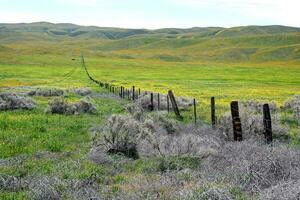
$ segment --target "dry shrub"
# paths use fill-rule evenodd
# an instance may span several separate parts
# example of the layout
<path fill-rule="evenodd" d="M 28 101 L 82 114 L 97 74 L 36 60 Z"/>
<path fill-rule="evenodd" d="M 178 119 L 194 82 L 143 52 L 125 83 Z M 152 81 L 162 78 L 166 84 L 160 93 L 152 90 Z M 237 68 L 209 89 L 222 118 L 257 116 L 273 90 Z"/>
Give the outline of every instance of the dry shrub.
<path fill-rule="evenodd" d="M 263 135 L 264 131 L 263 116 L 263 111 L 262 106 L 263 104 L 252 101 L 250 101 L 240 105 L 240 116 L 242 125 L 243 137 L 244 139 L 248 139 L 253 138 L 260 139 Z M 287 124 L 282 124 L 280 118 L 279 113 L 276 113 L 276 103 L 270 104 L 272 123 L 273 136 L 274 135 L 279 137 L 283 136 L 287 136 L 289 131 Z M 228 140 L 233 140 L 233 135 L 232 120 L 231 113 L 227 112 L 219 119 L 218 123 L 218 127 L 224 134 Z"/>
<path fill-rule="evenodd" d="M 69 103 L 63 98 L 56 98 L 49 102 L 49 103 L 48 107 L 45 112 L 55 114 L 59 114 L 76 115 L 84 113 L 93 114 L 97 113 L 96 112 L 96 107 L 92 104 L 88 98 L 82 99 L 80 101 L 73 103 Z"/>
<path fill-rule="evenodd" d="M 35 102 L 30 98 L 13 93 L 0 93 L 0 110 L 8 110 L 21 109 L 33 110 L 36 106 Z"/>
<path fill-rule="evenodd" d="M 230 142 L 221 147 L 218 153 L 211 156 L 203 163 L 203 177 L 211 177 L 215 180 L 219 178 L 228 178 L 236 185 L 248 192 L 257 192 L 276 185 L 277 183 L 282 181 L 299 180 L 300 176 L 300 151 L 290 148 L 274 144 L 273 148 L 253 141 L 245 141 L 241 142 Z"/>
<path fill-rule="evenodd" d="M 184 178 L 178 177 L 176 173 L 165 173 L 160 175 L 146 176 L 142 176 L 138 175 L 131 178 L 130 182 L 125 185 L 120 187 L 117 193 L 112 192 L 110 188 L 102 189 L 101 194 L 106 197 L 103 199 L 123 199 L 132 200 L 145 199 L 149 200 L 162 199 L 175 199 L 180 193 L 188 183 Z"/>
<path fill-rule="evenodd" d="M 214 130 L 209 127 L 198 127 L 191 125 L 179 125 L 175 122 L 169 121 L 165 115 L 161 115 L 157 114 L 152 118 L 145 120 L 143 124 L 144 130 L 144 135 L 139 142 L 138 149 L 141 155 L 152 156 L 157 155 L 190 156 L 196 156 L 203 157 L 215 152 L 220 145 L 221 141 L 218 137 L 218 132 Z"/>
<path fill-rule="evenodd" d="M 248 109 L 249 110 L 260 113 L 261 111 L 262 113 L 264 103 L 255 101 L 254 100 L 250 100 L 242 103 L 242 107 L 244 107 Z M 275 102 L 273 100 L 270 104 L 269 102 L 269 108 L 271 112 L 275 112 L 277 110 L 277 106 Z"/>
<path fill-rule="evenodd" d="M 25 181 L 19 178 L 12 176 L 0 175 L 0 191 L 4 191 L 15 192 L 22 190 L 28 187 L 28 183 Z"/>
<path fill-rule="evenodd" d="M 188 193 L 184 196 L 182 196 L 176 199 L 187 200 L 231 200 L 235 199 L 233 196 L 227 189 L 223 188 L 215 188 L 205 187 L 198 191 L 188 191 Z"/>
<path fill-rule="evenodd" d="M 71 92 L 81 96 L 87 96 L 91 94 L 92 94 L 92 90 L 88 88 L 73 88 L 68 90 L 70 91 L 68 92 Z"/>
<path fill-rule="evenodd" d="M 101 150 L 102 149 L 98 147 L 103 147 L 103 150 L 108 153 L 121 153 L 126 155 L 130 157 L 137 158 L 138 156 L 136 149 L 136 146 L 140 137 L 141 137 L 142 131 L 140 123 L 130 116 L 122 115 L 113 115 L 109 117 L 104 125 L 98 129 L 96 127 L 93 131 L 94 135 L 93 142 L 94 140 L 94 148 Z"/>
<path fill-rule="evenodd" d="M 285 101 L 284 108 L 291 109 L 293 112 L 294 116 L 298 121 L 300 124 L 300 95 L 295 95 L 294 97 L 290 99 L 286 102 Z"/>
<path fill-rule="evenodd" d="M 300 198 L 300 180 L 296 181 L 294 181 L 284 182 L 280 183 L 265 190 L 261 192 L 260 199 L 263 200 L 299 200 Z"/>
<path fill-rule="evenodd" d="M 54 88 L 38 88 L 35 90 L 33 90 L 28 93 L 29 96 L 42 96 L 46 97 L 57 96 L 62 96 L 64 95 L 64 91 L 60 89 Z"/>
<path fill-rule="evenodd" d="M 61 195 L 59 189 L 60 188 L 66 184 L 57 178 L 47 177 L 41 177 L 43 178 L 35 179 L 31 180 L 29 186 L 30 191 L 30 195 L 31 199 L 38 200 L 57 200 L 61 199 Z"/>
<path fill-rule="evenodd" d="M 142 121 L 137 120 L 131 115 L 124 116 L 120 115 L 114 115 L 109 117 L 105 125 L 100 128 L 93 129 L 94 135 L 94 146 L 92 150 L 93 160 L 100 162 L 106 162 L 107 160 L 103 153 L 104 152 L 118 152 L 129 156 L 137 151 L 139 155 L 144 156 L 166 155 L 183 156 L 196 156 L 203 157 L 215 152 L 220 145 L 221 141 L 218 137 L 218 131 L 207 127 L 198 127 L 178 124 L 174 121 L 169 119 L 162 113 L 157 113 L 146 117 Z M 99 148 L 99 146 L 104 147 L 104 151 Z M 99 157 L 97 157 L 97 150 Z"/>
<path fill-rule="evenodd" d="M 99 186 L 95 183 L 97 181 L 91 177 L 90 179 L 78 181 L 79 180 L 72 180 L 72 181 L 68 183 L 68 197 L 69 199 L 78 200 L 92 200 L 90 199 L 97 200 L 103 199 L 101 198 L 100 198 L 97 192 L 99 190 Z"/>
<path fill-rule="evenodd" d="M 0 159 L 0 167 L 4 166 L 8 166 L 19 165 L 23 163 L 27 158 L 27 156 L 25 155 L 18 155 L 18 156 L 2 159 Z"/>

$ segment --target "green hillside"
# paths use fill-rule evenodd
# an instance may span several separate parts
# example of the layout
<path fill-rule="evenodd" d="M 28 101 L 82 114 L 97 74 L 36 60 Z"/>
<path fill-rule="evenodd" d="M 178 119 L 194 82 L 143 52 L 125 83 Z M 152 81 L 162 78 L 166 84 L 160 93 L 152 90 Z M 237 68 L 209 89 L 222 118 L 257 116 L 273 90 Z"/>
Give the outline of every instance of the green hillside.
<path fill-rule="evenodd" d="M 106 28 L 87 26 L 80 26 L 72 24 L 54 24 L 46 22 L 39 22 L 28 24 L 0 24 L 0 48 L 1 56 L 9 51 L 12 56 L 14 53 L 23 55 L 38 54 L 78 54 L 81 50 L 86 54 L 94 56 L 99 56 L 125 58 L 156 59 L 167 61 L 182 61 L 237 62 L 286 62 L 299 63 L 300 41 L 300 28 L 281 26 L 253 26 L 226 28 L 216 27 L 201 28 L 197 27 L 186 29 L 171 28 L 154 30 L 136 29 Z"/>

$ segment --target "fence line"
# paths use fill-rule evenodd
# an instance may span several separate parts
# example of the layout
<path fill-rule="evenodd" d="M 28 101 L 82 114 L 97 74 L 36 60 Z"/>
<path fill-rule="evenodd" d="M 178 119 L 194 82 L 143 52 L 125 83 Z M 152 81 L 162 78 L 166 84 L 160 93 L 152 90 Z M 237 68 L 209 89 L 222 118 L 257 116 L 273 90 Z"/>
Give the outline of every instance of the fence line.
<path fill-rule="evenodd" d="M 94 79 L 89 72 L 85 64 L 85 61 L 83 55 L 81 55 L 81 62 L 84 69 L 89 79 L 101 87 L 104 87 L 114 94 L 118 94 L 121 99 L 126 99 L 134 101 L 138 99 L 141 94 L 141 88 L 139 88 L 137 93 L 133 85 L 131 91 L 123 86 L 117 86 Z M 232 122 L 234 141 L 243 141 L 242 125 L 241 120 L 239 114 L 239 105 L 238 101 L 233 101 L 230 103 L 231 111 Z M 273 138 L 272 135 L 272 126 L 270 110 L 268 104 L 264 104 L 263 107 L 264 136 L 268 144 L 272 143 Z M 169 89 L 167 96 L 167 110 L 169 114 L 170 108 L 170 103 L 171 101 L 172 108 L 178 120 L 182 120 L 183 118 L 179 110 L 173 91 Z M 217 123 L 216 111 L 215 102 L 215 97 L 211 97 L 211 121 L 212 127 L 215 127 Z M 154 111 L 154 93 L 150 91 L 150 103 L 149 107 L 148 107 L 150 111 Z M 197 123 L 197 103 L 195 97 L 193 100 L 194 119 L 196 125 Z M 160 111 L 160 93 L 157 93 L 157 110 Z M 149 93 L 146 91 L 144 91 L 143 95 L 147 95 Z"/>

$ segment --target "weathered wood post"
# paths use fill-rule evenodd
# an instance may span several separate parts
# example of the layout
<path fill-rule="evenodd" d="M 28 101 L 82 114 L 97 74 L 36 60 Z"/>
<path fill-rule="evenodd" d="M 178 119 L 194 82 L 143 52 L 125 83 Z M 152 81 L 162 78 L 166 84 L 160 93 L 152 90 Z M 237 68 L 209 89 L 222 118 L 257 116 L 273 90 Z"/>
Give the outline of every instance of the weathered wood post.
<path fill-rule="evenodd" d="M 132 100 L 130 98 L 130 91 L 131 90 L 127 89 L 127 96 L 128 100 Z"/>
<path fill-rule="evenodd" d="M 157 107 L 158 112 L 160 109 L 160 94 L 158 92 L 157 96 L 158 94 L 157 98 L 157 102 L 158 100 L 157 105 L 158 103 Z"/>
<path fill-rule="evenodd" d="M 120 96 L 122 99 L 123 95 L 123 86 L 121 86 L 120 89 Z"/>
<path fill-rule="evenodd" d="M 241 141 L 243 140 L 242 133 L 242 128 L 241 121 L 239 115 L 239 111 L 238 102 L 236 101 L 232 101 L 231 104 L 231 111 L 233 127 L 234 141 Z"/>
<path fill-rule="evenodd" d="M 194 116 L 195 124 L 197 124 L 197 118 L 196 105 L 196 100 L 195 97 L 193 101 L 194 107 Z"/>
<path fill-rule="evenodd" d="M 135 101 L 135 86 L 132 86 L 132 100 Z"/>
<path fill-rule="evenodd" d="M 150 96 L 150 109 L 148 110 L 153 111 L 154 109 L 153 97 L 153 93 L 151 93 Z"/>
<path fill-rule="evenodd" d="M 167 93 L 167 108 L 168 114 L 170 110 L 169 101 L 169 95 Z"/>
<path fill-rule="evenodd" d="M 183 118 L 180 114 L 176 101 L 175 97 L 171 89 L 170 91 L 169 89 L 168 94 L 170 98 L 173 110 L 175 113 L 178 119 L 182 120 Z"/>
<path fill-rule="evenodd" d="M 141 95 L 141 89 L 139 87 L 138 91 L 138 95 Z"/>
<path fill-rule="evenodd" d="M 215 97 L 211 97 L 211 118 L 212 126 L 214 127 L 216 125 L 216 121 L 215 108 Z"/>
<path fill-rule="evenodd" d="M 271 116 L 269 106 L 269 104 L 264 104 L 263 107 L 263 116 L 264 130 L 264 134 L 266 141 L 268 144 L 272 143 L 273 138 L 272 135 L 272 127 Z"/>
<path fill-rule="evenodd" d="M 126 90 L 124 86 L 123 89 L 122 98 L 125 99 L 125 96 L 126 92 L 125 94 Z"/>

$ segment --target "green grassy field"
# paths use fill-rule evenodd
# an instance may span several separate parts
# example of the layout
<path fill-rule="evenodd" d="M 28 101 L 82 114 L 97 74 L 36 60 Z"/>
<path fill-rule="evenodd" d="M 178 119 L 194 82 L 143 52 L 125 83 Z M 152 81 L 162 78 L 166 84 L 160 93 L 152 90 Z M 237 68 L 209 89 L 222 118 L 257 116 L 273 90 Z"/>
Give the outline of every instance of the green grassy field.
<path fill-rule="evenodd" d="M 217 111 L 218 116 L 229 110 L 229 103 L 233 100 L 245 101 L 250 100 L 269 102 L 274 100 L 280 107 L 289 98 L 296 94 L 300 94 L 300 60 L 299 53 L 300 37 L 298 29 L 277 27 L 261 28 L 254 27 L 229 29 L 217 28 L 182 30 L 160 30 L 149 32 L 127 30 L 95 29 L 91 30 L 87 27 L 79 28 L 78 32 L 66 31 L 73 28 L 66 25 L 50 27 L 46 32 L 38 25 L 33 25 L 30 31 L 25 31 L 21 25 L 16 32 L 13 27 L 0 29 L 0 92 L 11 91 L 23 91 L 27 86 L 38 87 L 56 87 L 66 89 L 73 87 L 89 87 L 96 91 L 106 93 L 108 92 L 89 81 L 80 63 L 80 52 L 85 55 L 86 64 L 91 74 L 95 79 L 130 88 L 134 85 L 139 89 L 165 93 L 171 88 L 177 96 L 183 96 L 198 99 L 198 115 L 203 121 L 208 120 L 210 111 L 210 97 L 216 97 Z M 84 180 L 96 173 L 100 176 L 100 183 L 108 183 L 117 192 L 120 187 L 126 187 L 127 181 L 140 176 L 149 177 L 161 172 L 161 163 L 154 159 L 142 159 L 121 165 L 117 156 L 112 165 L 96 165 L 87 158 L 91 140 L 89 130 L 93 126 L 101 124 L 106 117 L 112 114 L 125 112 L 124 105 L 128 102 L 116 99 L 100 98 L 93 99 L 98 111 L 96 115 L 88 115 L 70 116 L 45 114 L 44 111 L 50 98 L 42 97 L 35 97 L 38 107 L 32 111 L 24 111 L 20 110 L 0 112 L 0 162 L 15 158 L 19 161 L 10 165 L 0 164 L 0 175 L 12 175 L 17 177 L 46 176 L 55 176 L 65 180 L 79 179 Z M 28 193 L 21 191 L 0 192 L 0 199 L 28 199 Z M 183 160 L 176 164 L 194 168 L 193 164 Z M 294 124 L 291 131 L 297 137 L 299 129 L 298 124 Z M 192 112 L 183 113 L 188 122 L 192 120 Z M 77 95 L 66 97 L 70 101 L 79 100 Z"/>
<path fill-rule="evenodd" d="M 86 63 L 90 72 L 94 78 L 117 85 L 121 85 L 130 88 L 134 85 L 143 90 L 150 90 L 155 92 L 166 93 L 171 88 L 177 96 L 183 96 L 197 99 L 203 106 L 207 107 L 212 96 L 216 97 L 217 105 L 227 109 L 231 100 L 253 100 L 269 102 L 273 100 L 280 105 L 289 98 L 294 95 L 300 93 L 300 67 L 296 65 L 274 64 L 270 63 L 260 64 L 243 63 L 237 64 L 236 63 L 230 64 L 190 62 L 166 62 L 157 60 L 106 58 L 86 57 Z M 18 57 L 18 64 L 1 64 L 1 76 L 0 87 L 21 86 L 47 86 L 67 88 L 70 86 L 94 86 L 92 82 L 88 82 L 86 75 L 80 64 L 80 60 L 79 56 L 72 62 L 72 57 L 66 56 L 43 55 L 39 56 L 22 56 Z M 208 107 L 206 112 L 210 112 Z"/>

